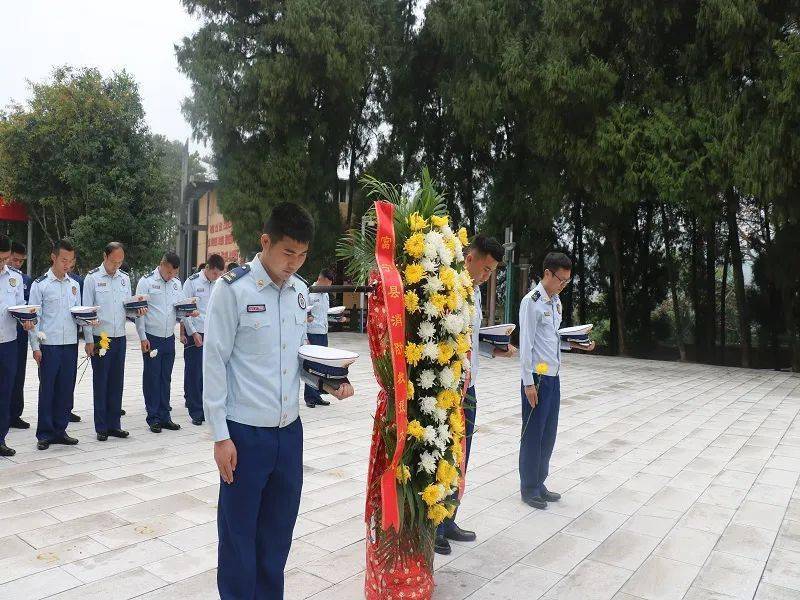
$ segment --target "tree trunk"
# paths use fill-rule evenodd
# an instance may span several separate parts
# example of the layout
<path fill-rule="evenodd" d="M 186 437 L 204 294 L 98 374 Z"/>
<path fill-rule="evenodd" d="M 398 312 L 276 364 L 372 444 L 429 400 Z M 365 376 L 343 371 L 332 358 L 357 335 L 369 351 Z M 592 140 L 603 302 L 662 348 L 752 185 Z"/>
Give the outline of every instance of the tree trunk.
<path fill-rule="evenodd" d="M 651 317 L 652 303 L 650 291 L 651 257 L 652 229 L 653 205 L 648 198 L 645 202 L 645 219 L 640 248 L 640 266 L 639 271 L 641 276 L 640 297 L 639 305 L 641 329 L 641 337 L 645 348 L 649 348 L 652 343 L 652 330 Z"/>
<path fill-rule="evenodd" d="M 702 357 L 701 323 L 700 282 L 698 281 L 699 267 L 699 256 L 702 250 L 700 240 L 697 229 L 697 217 L 692 215 L 690 225 L 691 255 L 690 263 L 689 294 L 694 315 L 693 332 L 693 339 L 695 350 L 695 360 L 702 361 Z"/>
<path fill-rule="evenodd" d="M 738 325 L 741 347 L 741 367 L 751 367 L 751 340 L 750 325 L 743 273 L 743 258 L 740 243 L 737 214 L 738 208 L 738 200 L 734 190 L 729 188 L 726 193 L 726 215 L 729 232 L 729 240 L 736 298 L 738 315 Z"/>
<path fill-rule="evenodd" d="M 667 267 L 670 291 L 673 307 L 676 342 L 678 347 L 680 359 L 684 363 L 687 359 L 686 348 L 683 336 L 683 321 L 678 298 L 677 287 L 677 271 L 673 251 L 673 239 L 664 203 L 661 207 L 662 226 L 664 242 L 665 246 Z"/>
<path fill-rule="evenodd" d="M 465 192 L 463 200 L 468 222 L 469 234 L 475 235 L 476 220 L 475 216 L 474 197 L 473 172 L 473 165 L 472 150 L 470 146 L 465 153 L 464 162 Z"/>
<path fill-rule="evenodd" d="M 787 285 L 782 288 L 782 294 L 784 307 L 785 321 L 789 339 L 789 345 L 792 351 L 791 366 L 793 372 L 800 372 L 800 328 L 796 316 L 800 311 L 798 306 L 798 290 L 791 285 Z"/>
<path fill-rule="evenodd" d="M 612 224 L 609 236 L 612 248 L 614 259 L 613 273 L 614 307 L 616 318 L 616 330 L 618 349 L 619 354 L 623 356 L 628 356 L 628 350 L 625 338 L 625 311 L 622 278 L 622 247 L 621 235 L 617 224 Z"/>
<path fill-rule="evenodd" d="M 726 357 L 726 342 L 727 338 L 726 333 L 726 306 L 727 284 L 729 263 L 730 247 L 729 243 L 725 245 L 722 276 L 720 295 L 720 344 L 719 359 L 721 365 L 725 365 Z"/>
<path fill-rule="evenodd" d="M 773 274 L 770 268 L 767 273 L 767 289 L 769 301 L 769 312 L 768 319 L 770 334 L 770 342 L 773 365 L 773 370 L 780 370 L 781 366 L 779 334 L 779 326 L 781 310 L 781 296 L 778 291 Z M 763 210 L 762 228 L 765 240 L 766 252 L 770 256 L 772 243 L 768 209 L 769 210 L 768 204 Z"/>
<path fill-rule="evenodd" d="M 578 262 L 577 266 L 578 276 L 578 316 L 579 324 L 586 324 L 587 320 L 587 308 L 586 285 L 584 254 L 583 226 L 584 206 L 582 196 L 579 196 L 576 201 L 577 205 L 576 224 L 576 230 L 575 235 L 577 242 L 577 256 Z"/>
<path fill-rule="evenodd" d="M 706 255 L 705 276 L 705 306 L 704 329 L 703 337 L 705 342 L 706 354 L 711 362 L 716 354 L 716 262 L 717 258 L 716 245 L 716 221 L 711 221 L 706 225 L 705 240 Z"/>

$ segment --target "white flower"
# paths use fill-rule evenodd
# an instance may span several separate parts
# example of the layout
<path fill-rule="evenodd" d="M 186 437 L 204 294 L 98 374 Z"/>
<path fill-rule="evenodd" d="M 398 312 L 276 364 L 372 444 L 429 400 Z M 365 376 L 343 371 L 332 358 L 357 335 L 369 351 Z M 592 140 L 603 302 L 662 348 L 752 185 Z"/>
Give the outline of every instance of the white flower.
<path fill-rule="evenodd" d="M 428 474 L 432 474 L 436 471 L 438 455 L 439 454 L 437 451 L 431 452 L 425 451 L 420 455 L 419 471 L 424 471 L 428 473 Z"/>
<path fill-rule="evenodd" d="M 473 285 L 473 282 L 472 282 L 468 272 L 465 268 L 464 270 L 461 271 L 460 276 L 461 281 L 462 285 L 466 286 L 470 285 L 469 286 Z"/>
<path fill-rule="evenodd" d="M 444 329 L 449 333 L 455 336 L 462 332 L 464 326 L 462 317 L 457 314 L 451 313 L 444 317 L 443 322 Z"/>
<path fill-rule="evenodd" d="M 460 263 L 464 261 L 463 247 L 460 241 L 456 240 L 455 251 L 455 260 Z"/>
<path fill-rule="evenodd" d="M 423 321 L 420 325 L 418 329 L 418 334 L 421 339 L 426 341 L 432 339 L 436 333 L 436 329 L 434 324 L 429 321 Z M 438 350 L 437 355 L 438 357 Z"/>
<path fill-rule="evenodd" d="M 439 249 L 439 255 L 441 263 L 448 266 L 453 262 L 454 258 L 454 254 L 450 249 L 444 246 Z"/>
<path fill-rule="evenodd" d="M 438 423 L 446 423 L 448 415 L 446 410 L 441 408 L 436 408 L 434 412 L 434 416 Z"/>
<path fill-rule="evenodd" d="M 418 379 L 419 386 L 423 389 L 431 389 L 435 382 L 436 376 L 434 370 L 426 369 L 421 372 Z"/>
<path fill-rule="evenodd" d="M 444 245 L 444 240 L 441 234 L 435 231 L 431 231 L 426 234 L 425 233 L 424 256 L 432 260 L 436 258 L 440 254 L 440 250 Z"/>
<path fill-rule="evenodd" d="M 425 427 L 423 436 L 423 440 L 426 444 L 431 445 L 436 441 L 437 437 L 437 429 L 432 426 L 433 425 L 429 425 Z"/>
<path fill-rule="evenodd" d="M 433 341 L 429 341 L 424 344 L 423 353 L 423 357 L 433 361 L 438 360 L 439 350 L 437 343 Z"/>
<path fill-rule="evenodd" d="M 103 348 L 101 348 L 98 353 L 100 357 L 104 357 L 107 352 L 107 349 Z"/>
<path fill-rule="evenodd" d="M 424 270 L 429 273 L 438 273 L 438 267 L 437 263 L 433 260 L 428 258 L 423 258 L 420 263 Z"/>
<path fill-rule="evenodd" d="M 443 452 L 447 447 L 448 443 L 452 438 L 449 426 L 445 423 L 441 423 L 437 428 L 437 433 L 436 444 Z"/>
<path fill-rule="evenodd" d="M 447 448 L 447 442 L 441 438 L 437 437 L 434 441 L 433 443 L 437 448 L 440 452 L 445 452 Z"/>
<path fill-rule="evenodd" d="M 437 401 L 435 397 L 427 396 L 429 397 L 423 397 L 419 399 L 420 409 L 424 414 L 431 415 L 435 413 Z"/>
<path fill-rule="evenodd" d="M 455 237 L 454 233 L 452 229 L 449 225 L 446 225 L 440 228 L 440 229 L 443 236 L 445 240 Z"/>
<path fill-rule="evenodd" d="M 149 352 L 150 359 L 151 358 L 155 358 L 158 354 L 158 350 L 156 349 L 154 349 Z"/>
<path fill-rule="evenodd" d="M 444 288 L 444 284 L 438 276 L 432 275 L 434 276 L 428 276 L 426 283 L 422 286 L 428 295 L 439 292 Z"/>
<path fill-rule="evenodd" d="M 43 331 L 39 331 L 37 334 L 37 339 L 42 342 L 46 341 L 47 340 L 47 336 L 46 335 Z"/>
<path fill-rule="evenodd" d="M 423 304 L 422 309 L 423 313 L 428 317 L 434 318 L 439 316 L 439 310 L 431 301 L 427 301 Z"/>

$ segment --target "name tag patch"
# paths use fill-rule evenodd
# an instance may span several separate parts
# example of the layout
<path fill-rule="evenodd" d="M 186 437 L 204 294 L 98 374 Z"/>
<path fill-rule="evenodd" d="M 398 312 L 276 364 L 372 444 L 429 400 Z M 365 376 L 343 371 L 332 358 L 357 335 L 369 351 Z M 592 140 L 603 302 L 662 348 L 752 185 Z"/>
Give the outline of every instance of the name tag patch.
<path fill-rule="evenodd" d="M 263 304 L 250 304 L 252 305 L 247 305 L 247 312 L 250 313 L 257 313 L 266 312 L 266 306 Z"/>

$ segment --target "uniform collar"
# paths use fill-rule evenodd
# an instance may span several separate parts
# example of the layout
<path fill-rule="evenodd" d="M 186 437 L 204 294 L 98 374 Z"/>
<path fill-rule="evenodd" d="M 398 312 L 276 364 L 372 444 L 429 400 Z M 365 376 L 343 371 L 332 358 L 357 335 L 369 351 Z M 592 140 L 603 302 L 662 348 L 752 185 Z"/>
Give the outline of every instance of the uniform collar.
<path fill-rule="evenodd" d="M 261 253 L 258 253 L 249 264 L 251 273 L 255 279 L 256 285 L 259 291 L 265 287 L 271 285 L 280 291 L 280 289 L 269 276 L 264 267 L 261 261 Z M 295 279 L 292 275 L 284 284 L 295 289 Z"/>
<path fill-rule="evenodd" d="M 49 268 L 46 274 L 48 278 L 53 280 L 62 282 L 71 280 L 71 278 L 69 274 L 65 274 L 63 279 L 59 280 L 55 275 L 51 266 L 50 270 Z"/>
<path fill-rule="evenodd" d="M 159 279 L 165 283 L 170 283 L 168 282 L 172 280 L 164 280 L 158 267 L 156 267 L 153 272 L 154 275 Z"/>
<path fill-rule="evenodd" d="M 99 271 L 103 277 L 104 276 L 114 278 L 120 275 L 120 269 L 117 269 L 115 273 L 112 275 L 108 273 L 104 263 L 101 263 L 100 268 L 99 266 Z"/>
<path fill-rule="evenodd" d="M 543 285 L 540 281 L 537 285 L 534 291 L 538 290 L 540 292 L 541 298 L 545 303 L 551 303 L 552 299 L 547 293 Z"/>

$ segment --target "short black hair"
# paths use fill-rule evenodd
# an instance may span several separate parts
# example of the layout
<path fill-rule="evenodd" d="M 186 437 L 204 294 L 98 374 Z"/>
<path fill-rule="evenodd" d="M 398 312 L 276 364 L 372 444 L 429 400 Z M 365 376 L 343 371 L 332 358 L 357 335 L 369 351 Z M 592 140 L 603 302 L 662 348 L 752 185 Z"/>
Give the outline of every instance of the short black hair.
<path fill-rule="evenodd" d="M 104 249 L 104 256 L 108 256 L 112 253 L 117 250 L 121 250 L 125 251 L 124 245 L 120 242 L 109 242 Z"/>
<path fill-rule="evenodd" d="M 161 262 L 165 262 L 169 264 L 176 269 L 180 267 L 180 258 L 175 252 L 169 251 L 163 255 Z"/>
<path fill-rule="evenodd" d="M 224 260 L 221 255 L 217 254 L 213 254 L 208 257 L 206 262 L 206 266 L 213 269 L 225 270 L 225 264 Z"/>
<path fill-rule="evenodd" d="M 295 203 L 283 202 L 274 206 L 263 228 L 272 241 L 276 242 L 286 237 L 301 243 L 309 243 L 313 239 L 314 231 L 314 222 L 308 211 Z"/>
<path fill-rule="evenodd" d="M 25 255 L 27 254 L 27 250 L 26 246 L 22 243 L 17 241 L 11 241 L 11 253 L 16 254 L 20 254 Z"/>
<path fill-rule="evenodd" d="M 239 264 L 236 262 L 229 262 L 226 267 L 226 271 L 230 271 L 234 269 L 239 267 Z"/>
<path fill-rule="evenodd" d="M 543 271 L 548 270 L 554 274 L 558 269 L 572 270 L 572 261 L 565 253 L 553 251 L 548 253 L 545 257 L 543 263 Z"/>
<path fill-rule="evenodd" d="M 69 239 L 64 238 L 59 240 L 53 245 L 52 250 L 52 254 L 58 256 L 59 252 L 62 250 L 69 252 L 74 252 L 75 250 L 74 246 Z"/>
<path fill-rule="evenodd" d="M 335 281 L 335 276 L 334 272 L 330 269 L 329 268 L 325 268 L 320 271 L 319 276 L 329 280 L 331 281 Z"/>
<path fill-rule="evenodd" d="M 9 237 L 3 234 L 0 234 L 0 252 L 10 252 L 12 247 L 11 240 Z"/>
<path fill-rule="evenodd" d="M 468 248 L 469 252 L 474 251 L 484 256 L 490 255 L 495 260 L 499 262 L 503 261 L 505 253 L 504 247 L 494 238 L 482 235 L 476 235 L 471 242 Z"/>

